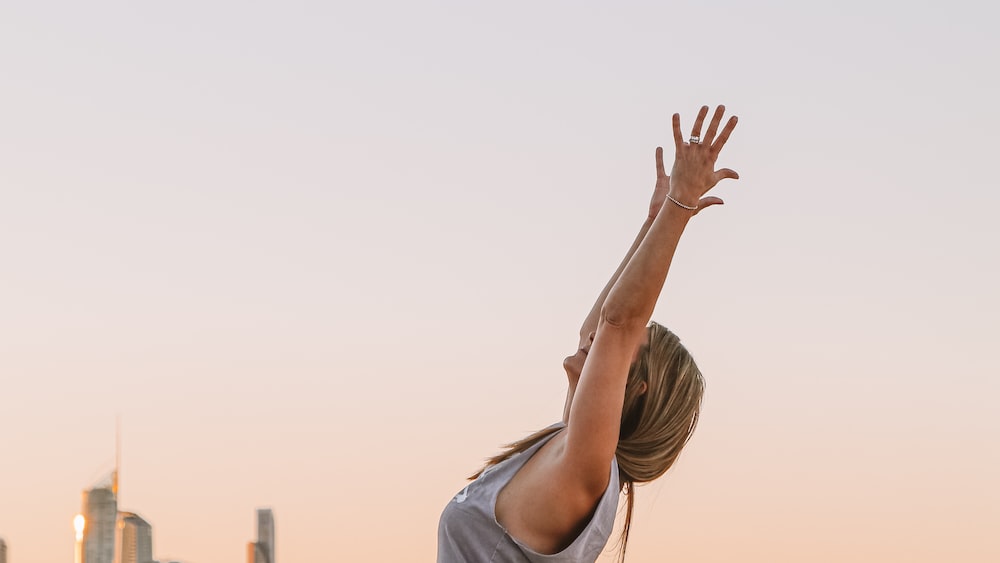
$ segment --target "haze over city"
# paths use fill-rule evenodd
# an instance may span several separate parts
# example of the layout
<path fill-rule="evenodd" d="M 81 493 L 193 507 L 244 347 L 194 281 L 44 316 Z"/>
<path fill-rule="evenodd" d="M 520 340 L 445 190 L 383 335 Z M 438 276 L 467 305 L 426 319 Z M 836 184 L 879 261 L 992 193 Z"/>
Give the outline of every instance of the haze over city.
<path fill-rule="evenodd" d="M 136 515 L 152 527 L 152 558 L 163 563 L 243 563 L 256 553 L 260 508 L 274 511 L 273 561 L 433 561 L 439 514 L 484 459 L 505 444 L 560 419 L 566 386 L 561 360 L 575 349 L 579 325 L 644 220 L 654 180 L 654 149 L 671 146 L 670 115 L 679 111 L 688 124 L 701 105 L 723 104 L 741 120 L 718 164 L 740 171 L 712 192 L 726 201 L 699 214 L 687 228 L 653 319 L 679 334 L 707 377 L 700 426 L 675 467 L 656 483 L 639 488 L 627 562 L 994 562 L 1000 560 L 1000 432 L 997 339 L 1000 334 L 1000 194 L 992 171 L 1000 122 L 996 5 L 965 0 L 934 4 L 891 2 L 502 2 L 41 2 L 0 4 L 0 500 L 0 532 L 8 563 L 69 563 L 77 553 L 75 522 L 84 492 L 105 484 L 115 469 L 115 420 L 122 418 L 118 512 Z M 614 540 L 599 561 L 615 560 Z"/>

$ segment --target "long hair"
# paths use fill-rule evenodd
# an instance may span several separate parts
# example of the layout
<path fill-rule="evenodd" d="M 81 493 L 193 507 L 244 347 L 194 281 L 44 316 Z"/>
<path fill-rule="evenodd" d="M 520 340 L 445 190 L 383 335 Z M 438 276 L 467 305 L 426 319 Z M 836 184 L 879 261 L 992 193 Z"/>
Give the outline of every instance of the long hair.
<path fill-rule="evenodd" d="M 652 481 L 661 476 L 674 464 L 683 448 L 692 436 L 698 420 L 705 385 L 703 377 L 691 356 L 674 333 L 656 323 L 650 323 L 648 344 L 641 348 L 628 373 L 616 456 L 619 469 L 619 480 L 626 498 L 625 518 L 620 543 L 619 561 L 624 561 L 635 501 L 635 485 Z M 483 467 L 469 479 L 477 479 L 486 469 L 530 448 L 541 440 L 558 431 L 561 427 L 548 427 L 505 446 L 503 452 L 488 459 Z"/>

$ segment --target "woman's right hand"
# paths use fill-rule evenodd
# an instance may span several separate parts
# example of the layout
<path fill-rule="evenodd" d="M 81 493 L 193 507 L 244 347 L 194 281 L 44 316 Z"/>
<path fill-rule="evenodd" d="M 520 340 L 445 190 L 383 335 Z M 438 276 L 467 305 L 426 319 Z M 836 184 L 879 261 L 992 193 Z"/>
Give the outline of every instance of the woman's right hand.
<path fill-rule="evenodd" d="M 655 152 L 656 174 L 656 181 L 654 187 L 654 191 L 650 202 L 648 218 L 650 220 L 655 219 L 666 199 L 670 186 L 670 177 L 666 174 L 663 162 L 663 152 L 662 147 L 657 147 Z"/>

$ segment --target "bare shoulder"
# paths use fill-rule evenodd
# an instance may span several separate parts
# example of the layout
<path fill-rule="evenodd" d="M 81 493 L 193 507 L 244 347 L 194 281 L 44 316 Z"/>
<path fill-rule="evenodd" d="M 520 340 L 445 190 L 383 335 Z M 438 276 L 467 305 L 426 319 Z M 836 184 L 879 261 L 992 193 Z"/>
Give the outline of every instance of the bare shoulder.
<path fill-rule="evenodd" d="M 589 490 L 584 485 L 588 480 L 575 478 L 565 461 L 566 439 L 567 432 L 563 431 L 557 434 L 532 456 L 500 492 L 497 498 L 495 510 L 497 521 L 515 540 L 539 553 L 552 554 L 562 551 L 582 532 L 591 518 L 604 491 Z M 605 482 L 610 478 L 610 463 Z"/>

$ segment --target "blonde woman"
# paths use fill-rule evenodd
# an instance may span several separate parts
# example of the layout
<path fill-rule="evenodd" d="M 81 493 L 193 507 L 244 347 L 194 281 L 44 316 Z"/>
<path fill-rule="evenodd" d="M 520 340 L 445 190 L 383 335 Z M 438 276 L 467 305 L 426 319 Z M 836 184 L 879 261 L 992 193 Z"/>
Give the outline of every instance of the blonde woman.
<path fill-rule="evenodd" d="M 700 108 L 687 143 L 682 136 L 679 114 L 673 114 L 672 124 L 675 153 L 671 175 L 665 173 L 662 148 L 656 148 L 656 182 L 648 216 L 631 249 L 598 298 L 581 329 L 578 350 L 563 362 L 569 385 L 562 421 L 508 446 L 506 451 L 490 460 L 446 507 L 439 522 L 438 562 L 595 562 L 610 537 L 621 491 L 626 495 L 626 510 L 620 558 L 624 559 L 634 500 L 634 485 L 658 479 L 674 462 L 696 426 L 704 385 L 701 373 L 677 337 L 659 324 L 648 324 L 677 245 L 689 219 L 705 208 L 723 201 L 705 194 L 724 178 L 739 178 L 732 169 L 715 169 L 715 161 L 738 121 L 733 115 L 719 131 L 726 108 L 718 105 L 702 137 L 702 127 L 710 108 Z"/>

